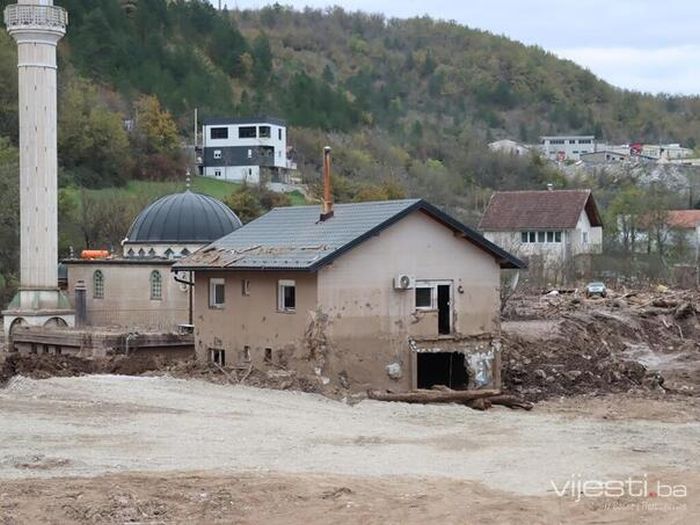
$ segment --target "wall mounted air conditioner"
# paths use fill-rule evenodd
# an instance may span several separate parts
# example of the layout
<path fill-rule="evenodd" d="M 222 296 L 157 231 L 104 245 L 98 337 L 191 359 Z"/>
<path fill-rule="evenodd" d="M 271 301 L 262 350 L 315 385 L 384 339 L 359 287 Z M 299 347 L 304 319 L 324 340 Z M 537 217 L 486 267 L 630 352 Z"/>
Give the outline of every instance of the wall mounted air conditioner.
<path fill-rule="evenodd" d="M 415 284 L 415 278 L 407 274 L 398 274 L 394 279 L 394 288 L 398 290 L 405 290 L 414 288 Z"/>

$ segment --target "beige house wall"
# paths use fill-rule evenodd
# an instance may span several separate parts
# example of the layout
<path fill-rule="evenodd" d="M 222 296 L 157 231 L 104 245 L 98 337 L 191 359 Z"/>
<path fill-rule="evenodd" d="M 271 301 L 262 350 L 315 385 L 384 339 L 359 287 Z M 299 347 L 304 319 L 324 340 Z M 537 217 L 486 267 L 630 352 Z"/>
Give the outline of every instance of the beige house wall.
<path fill-rule="evenodd" d="M 481 336 L 487 339 L 499 332 L 499 296 L 500 268 L 493 257 L 421 212 L 417 211 L 352 249 L 318 272 L 196 272 L 195 335 L 198 357 L 206 359 L 211 349 L 225 349 L 227 365 L 246 366 L 246 351 L 254 365 L 264 365 L 265 348 L 271 348 L 274 363 L 313 372 L 334 382 L 346 378 L 356 388 L 411 388 L 415 373 L 409 338 L 438 338 L 437 311 L 416 311 L 415 306 L 415 289 L 395 290 L 394 277 L 398 274 L 408 274 L 419 280 L 437 280 L 452 284 L 452 339 Z M 296 313 L 277 312 L 277 291 L 279 279 L 294 280 L 296 284 Z M 209 308 L 209 278 L 225 278 L 225 307 L 221 309 Z M 400 366 L 402 372 L 399 380 L 388 378 L 386 367 L 393 364 Z M 242 294 L 242 280 L 250 281 L 248 297 Z"/>
<path fill-rule="evenodd" d="M 68 271 L 68 291 L 72 304 L 75 304 L 75 285 L 81 279 L 87 287 L 86 299 L 88 324 L 95 326 L 114 326 L 132 329 L 176 330 L 178 325 L 189 322 L 189 303 L 187 287 L 175 281 L 169 264 L 132 264 L 102 263 L 96 261 L 92 263 L 74 263 L 66 262 Z M 151 299 L 150 277 L 153 270 L 160 271 L 162 282 L 162 299 Z M 104 291 L 103 298 L 95 298 L 93 275 L 98 270 L 102 271 L 104 278 Z"/>

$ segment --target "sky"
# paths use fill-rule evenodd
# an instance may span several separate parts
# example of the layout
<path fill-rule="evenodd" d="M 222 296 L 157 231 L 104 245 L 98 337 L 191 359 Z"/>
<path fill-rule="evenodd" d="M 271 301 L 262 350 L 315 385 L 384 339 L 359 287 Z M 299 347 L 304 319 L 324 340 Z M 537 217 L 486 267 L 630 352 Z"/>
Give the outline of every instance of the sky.
<path fill-rule="evenodd" d="M 562 57 L 573 60 L 615 86 L 654 93 L 687 94 L 700 94 L 700 1 L 694 0 L 433 0 L 346 0 L 342 1 L 306 0 L 280 0 L 279 3 L 301 9 L 306 6 L 317 8 L 339 5 L 350 11 L 358 10 L 402 18 L 427 15 L 503 35 L 526 44 L 537 45 Z M 275 2 L 263 0 L 221 0 L 231 8 L 259 8 Z"/>

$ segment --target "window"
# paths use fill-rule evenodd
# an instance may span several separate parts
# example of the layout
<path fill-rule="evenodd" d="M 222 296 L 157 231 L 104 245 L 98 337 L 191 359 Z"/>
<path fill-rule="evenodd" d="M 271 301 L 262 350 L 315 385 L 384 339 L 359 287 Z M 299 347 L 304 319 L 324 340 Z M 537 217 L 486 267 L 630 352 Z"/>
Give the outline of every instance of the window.
<path fill-rule="evenodd" d="M 238 134 L 239 138 L 257 138 L 257 130 L 256 126 L 242 126 L 238 128 Z"/>
<path fill-rule="evenodd" d="M 213 158 L 216 160 L 220 160 L 222 157 L 222 151 L 220 150 L 214 150 L 213 154 Z"/>
<path fill-rule="evenodd" d="M 156 255 L 154 248 L 150 248 L 148 252 L 148 254 L 151 258 L 152 257 Z"/>
<path fill-rule="evenodd" d="M 259 129 L 259 137 L 262 138 L 270 138 L 271 136 L 271 130 L 270 126 L 260 126 Z"/>
<path fill-rule="evenodd" d="M 560 243 L 562 240 L 562 232 L 560 231 L 556 231 L 555 234 L 555 242 Z"/>
<path fill-rule="evenodd" d="M 264 358 L 264 362 L 268 363 L 272 363 L 273 360 L 272 355 L 272 348 L 265 348 Z"/>
<path fill-rule="evenodd" d="M 582 231 L 582 242 L 583 244 L 587 244 L 589 241 L 589 235 L 587 231 Z"/>
<path fill-rule="evenodd" d="M 246 345 L 245 345 L 243 349 L 244 350 L 239 350 L 238 355 L 238 361 L 242 363 L 249 363 L 251 360 L 250 346 Z"/>
<path fill-rule="evenodd" d="M 521 242 L 523 243 L 527 243 L 528 241 L 528 232 L 521 232 Z"/>
<path fill-rule="evenodd" d="M 215 170 L 214 175 L 215 173 L 215 177 L 221 177 L 221 170 Z"/>
<path fill-rule="evenodd" d="M 554 242 L 554 233 L 553 231 L 549 231 L 545 233 L 547 234 L 546 242 L 548 243 L 550 243 Z"/>
<path fill-rule="evenodd" d="M 243 296 L 249 296 L 250 294 L 250 280 L 243 279 L 241 282 L 241 292 Z"/>
<path fill-rule="evenodd" d="M 278 310 L 282 312 L 295 312 L 296 303 L 295 281 L 291 280 L 280 280 L 278 283 Z"/>
<path fill-rule="evenodd" d="M 282 130 L 280 127 L 278 130 L 278 140 L 282 140 Z"/>
<path fill-rule="evenodd" d="M 223 308 L 225 303 L 225 280 L 222 278 L 210 278 L 209 283 L 209 304 L 210 308 Z"/>
<path fill-rule="evenodd" d="M 164 253 L 164 255 L 168 258 L 172 258 L 174 254 L 174 251 L 170 248 L 168 248 Z"/>
<path fill-rule="evenodd" d="M 529 232 L 529 242 L 532 243 L 536 242 L 536 232 Z"/>
<path fill-rule="evenodd" d="M 433 309 L 433 286 L 416 286 L 415 291 L 415 309 Z"/>
<path fill-rule="evenodd" d="M 96 270 L 93 275 L 93 298 L 100 299 L 104 298 L 104 276 L 102 270 Z"/>
<path fill-rule="evenodd" d="M 162 300 L 162 278 L 160 272 L 156 270 L 151 272 L 150 279 L 150 296 L 151 300 Z"/>
<path fill-rule="evenodd" d="M 181 250 L 181 254 L 182 256 L 186 256 L 190 254 L 191 253 L 186 247 Z"/>
<path fill-rule="evenodd" d="M 213 139 L 228 139 L 228 127 L 217 127 L 215 128 L 211 128 L 210 133 L 210 138 Z"/>
<path fill-rule="evenodd" d="M 210 347 L 209 351 L 210 357 L 210 361 L 222 367 L 225 366 L 226 362 L 225 355 L 225 351 L 220 349 L 211 349 Z"/>
<path fill-rule="evenodd" d="M 138 255 L 140 257 L 144 257 L 145 255 L 145 251 L 142 247 L 140 250 L 139 248 Z"/>
<path fill-rule="evenodd" d="M 247 158 L 250 159 L 252 158 L 252 149 L 248 149 L 247 152 Z"/>

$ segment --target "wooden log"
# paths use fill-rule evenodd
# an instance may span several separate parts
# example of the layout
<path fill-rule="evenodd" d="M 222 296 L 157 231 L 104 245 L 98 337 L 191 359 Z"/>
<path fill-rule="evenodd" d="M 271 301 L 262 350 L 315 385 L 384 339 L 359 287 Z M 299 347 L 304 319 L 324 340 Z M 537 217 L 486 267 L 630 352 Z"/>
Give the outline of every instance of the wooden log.
<path fill-rule="evenodd" d="M 403 393 L 390 393 L 373 390 L 368 390 L 368 397 L 375 400 L 414 403 L 464 403 L 476 399 L 499 395 L 501 391 L 492 389 L 454 391 L 428 390 L 421 389 Z"/>
<path fill-rule="evenodd" d="M 469 401 L 465 402 L 465 405 L 475 410 L 484 411 L 491 407 L 492 403 L 488 400 L 491 398 L 479 398 L 477 399 L 473 399 Z"/>
<path fill-rule="evenodd" d="M 494 405 L 501 405 L 506 406 L 510 408 L 521 408 L 525 410 L 531 410 L 534 406 L 534 404 L 512 395 L 502 394 L 486 398 L 487 401 Z"/>

